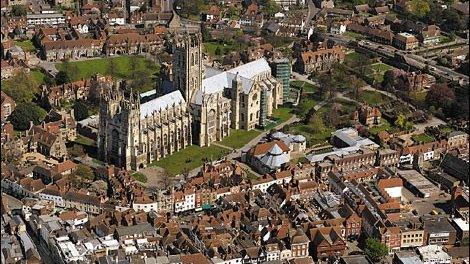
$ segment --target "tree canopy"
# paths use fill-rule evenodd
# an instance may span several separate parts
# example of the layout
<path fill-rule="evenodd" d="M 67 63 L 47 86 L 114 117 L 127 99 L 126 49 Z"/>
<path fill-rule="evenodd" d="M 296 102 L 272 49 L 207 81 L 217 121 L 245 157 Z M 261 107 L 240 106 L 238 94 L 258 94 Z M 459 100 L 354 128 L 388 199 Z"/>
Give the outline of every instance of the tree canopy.
<path fill-rule="evenodd" d="M 47 114 L 45 110 L 35 104 L 31 102 L 23 102 L 18 105 L 12 113 L 9 118 L 15 130 L 23 131 L 30 129 L 30 122 L 32 121 L 35 125 L 39 125 L 44 119 Z"/>
<path fill-rule="evenodd" d="M 24 5 L 13 5 L 12 7 L 11 14 L 14 16 L 26 16 L 27 12 L 27 7 Z"/>
<path fill-rule="evenodd" d="M 370 259 L 371 260 L 376 263 L 378 262 L 388 254 L 388 249 L 386 245 L 381 243 L 379 240 L 372 238 L 367 238 L 365 242 L 364 252 Z"/>
<path fill-rule="evenodd" d="M 88 166 L 82 164 L 78 164 L 75 172 L 74 175 L 82 178 L 88 180 L 93 180 L 94 178 L 94 173 L 92 169 Z"/>
<path fill-rule="evenodd" d="M 23 70 L 21 70 L 15 75 L 9 79 L 5 80 L 4 84 L 2 80 L 2 90 L 7 94 L 14 99 L 16 103 L 30 102 L 34 99 L 35 95 L 38 91 L 38 84 L 30 74 Z"/>
<path fill-rule="evenodd" d="M 80 121 L 89 117 L 89 110 L 87 105 L 84 101 L 80 100 L 77 100 L 74 105 L 73 107 L 74 111 L 74 114 L 77 121 Z"/>
<path fill-rule="evenodd" d="M 67 83 L 69 83 L 71 80 L 70 76 L 68 75 L 66 71 L 62 71 L 62 70 L 58 72 L 55 78 L 56 79 L 56 83 L 59 85 Z"/>

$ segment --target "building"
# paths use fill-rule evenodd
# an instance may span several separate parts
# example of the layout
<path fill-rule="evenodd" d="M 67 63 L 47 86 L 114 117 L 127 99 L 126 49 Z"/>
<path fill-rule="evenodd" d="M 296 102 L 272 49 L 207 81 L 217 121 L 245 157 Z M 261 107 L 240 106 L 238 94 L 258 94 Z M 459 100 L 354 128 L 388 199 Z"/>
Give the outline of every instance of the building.
<path fill-rule="evenodd" d="M 331 48 L 321 48 L 315 51 L 309 51 L 301 52 L 294 65 L 294 70 L 300 73 L 305 74 L 309 74 L 320 71 L 325 71 L 331 69 L 332 65 L 336 63 L 342 63 L 345 57 L 345 53 L 340 46 L 335 46 Z"/>
<path fill-rule="evenodd" d="M 1 92 L 1 122 L 2 124 L 6 122 L 8 118 L 15 109 L 16 108 L 16 104 L 14 100 L 12 98 L 2 91 Z"/>
<path fill-rule="evenodd" d="M 419 43 L 418 39 L 413 35 L 409 33 L 405 32 L 401 32 L 403 33 L 396 34 L 393 39 L 393 45 L 398 48 L 404 50 L 410 50 L 414 49 L 418 47 Z"/>
<path fill-rule="evenodd" d="M 290 159 L 290 148 L 282 141 L 276 140 L 270 142 L 260 143 L 249 150 L 245 153 L 242 153 L 242 161 L 248 163 L 254 167 L 258 172 L 262 174 L 269 173 L 279 170 L 286 167 L 289 163 Z"/>
<path fill-rule="evenodd" d="M 56 26 L 60 24 L 65 24 L 65 17 L 63 14 L 57 13 L 43 13 L 39 14 L 28 14 L 27 17 L 27 23 L 28 27 L 31 27 L 43 25 L 52 26 Z"/>
<path fill-rule="evenodd" d="M 281 81 L 283 88 L 283 98 L 286 98 L 285 99 L 289 98 L 290 88 L 291 65 L 289 58 L 282 58 L 280 59 L 275 59 L 271 62 L 272 74 L 273 76 Z"/>
<path fill-rule="evenodd" d="M 251 130 L 258 126 L 264 126 L 267 122 L 267 117 L 272 115 L 272 111 L 283 102 L 281 83 L 272 77 L 268 62 L 263 58 L 232 69 L 228 71 L 222 72 L 211 69 L 203 80 L 204 67 L 202 63 L 202 34 L 185 34 L 176 36 L 173 46 L 173 91 L 141 104 L 139 97 L 132 94 L 128 97 L 117 87 L 103 96 L 100 106 L 100 120 L 98 142 L 100 156 L 105 160 L 132 169 L 142 168 L 151 162 L 181 149 L 193 143 L 206 146 L 229 135 L 231 128 Z"/>
<path fill-rule="evenodd" d="M 428 246 L 423 246 L 418 248 L 417 251 L 423 264 L 450 264 L 452 259 L 449 254 L 448 254 L 443 250 L 442 246 L 432 245 L 426 245 Z"/>
<path fill-rule="evenodd" d="M 415 170 L 400 170 L 396 173 L 404 180 L 405 186 L 409 190 L 416 195 L 420 197 L 427 198 L 439 194 L 440 190 L 431 182 L 421 174 Z"/>
<path fill-rule="evenodd" d="M 41 42 L 41 56 L 44 60 L 51 61 L 58 61 L 66 59 L 70 59 L 91 58 L 101 55 L 102 51 L 102 44 L 100 40 L 91 39 L 87 39 L 82 39 L 65 40 L 49 41 L 45 41 Z"/>
<path fill-rule="evenodd" d="M 456 231 L 452 225 L 449 222 L 446 217 L 438 216 L 436 217 L 427 217 L 423 220 L 424 224 L 425 236 L 425 244 L 432 245 L 454 245 L 456 238 Z"/>
<path fill-rule="evenodd" d="M 380 125 L 381 121 L 382 114 L 378 108 L 378 107 L 366 105 L 359 105 L 357 109 L 353 114 L 353 120 L 367 126 Z"/>
<path fill-rule="evenodd" d="M 456 231 L 457 238 L 461 243 L 461 244 L 466 242 L 464 241 L 468 241 L 469 237 L 469 223 L 468 219 L 459 218 L 456 218 L 452 219 L 452 224 L 454 227 Z"/>
<path fill-rule="evenodd" d="M 429 26 L 422 28 L 418 36 L 419 41 L 425 46 L 432 45 L 436 44 L 440 42 L 440 29 L 438 26 L 434 25 L 429 25 Z"/>

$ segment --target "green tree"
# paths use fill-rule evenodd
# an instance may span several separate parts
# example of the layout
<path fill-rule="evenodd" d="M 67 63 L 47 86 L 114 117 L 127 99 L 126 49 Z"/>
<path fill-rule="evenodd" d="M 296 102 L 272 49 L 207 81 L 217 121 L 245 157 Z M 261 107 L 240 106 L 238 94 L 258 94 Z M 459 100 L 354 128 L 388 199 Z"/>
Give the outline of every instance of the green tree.
<path fill-rule="evenodd" d="M 326 129 L 325 125 L 324 125 L 322 117 L 317 113 L 314 113 L 310 118 L 310 124 L 314 133 L 321 133 L 325 131 Z"/>
<path fill-rule="evenodd" d="M 73 106 L 74 112 L 75 117 L 77 121 L 80 121 L 89 117 L 89 112 L 88 105 L 82 100 L 77 100 Z"/>
<path fill-rule="evenodd" d="M 407 119 L 405 115 L 401 114 L 399 114 L 396 119 L 395 121 L 395 125 L 401 128 L 405 128 L 406 122 L 407 124 Z"/>
<path fill-rule="evenodd" d="M 95 177 L 93 170 L 88 166 L 82 164 L 78 164 L 76 169 L 74 173 L 74 176 L 79 177 L 83 179 L 90 180 L 88 181 L 94 180 L 94 175 Z"/>
<path fill-rule="evenodd" d="M 430 8 L 429 2 L 425 0 L 412 0 L 407 3 L 409 12 L 413 15 L 419 18 L 423 18 L 424 17 L 429 13 L 431 9 Z"/>
<path fill-rule="evenodd" d="M 375 263 L 380 262 L 388 253 L 388 249 L 386 245 L 381 243 L 379 240 L 372 238 L 367 238 L 365 242 L 364 252 L 369 258 L 371 260 Z"/>
<path fill-rule="evenodd" d="M 24 5 L 13 5 L 12 7 L 11 14 L 14 16 L 26 16 L 27 12 L 27 7 Z"/>
<path fill-rule="evenodd" d="M 47 114 L 45 110 L 35 104 L 31 102 L 23 102 L 18 105 L 12 113 L 9 118 L 15 130 L 23 131 L 30 129 L 30 122 L 32 121 L 35 125 L 39 125 L 44 119 Z"/>
<path fill-rule="evenodd" d="M 259 0 L 259 4 L 262 6 L 265 13 L 269 15 L 267 16 L 272 16 L 276 13 L 282 10 L 281 9 L 281 8 L 275 1 L 271 0 Z"/>
<path fill-rule="evenodd" d="M 13 98 L 17 103 L 26 102 L 30 102 L 34 99 L 35 95 L 39 90 L 38 88 L 38 84 L 30 74 L 23 70 L 21 70 L 15 75 L 11 78 L 5 81 L 5 85 L 2 84 L 2 90 L 7 94 Z"/>
<path fill-rule="evenodd" d="M 69 83 L 71 81 L 70 77 L 66 71 L 62 70 L 58 72 L 55 78 L 57 84 L 60 85 L 67 83 Z"/>
<path fill-rule="evenodd" d="M 57 83 L 55 83 L 55 79 L 51 77 L 50 76 L 49 74 L 45 74 L 44 77 L 44 83 L 48 86 L 53 86 Z"/>
<path fill-rule="evenodd" d="M 217 56 L 221 55 L 221 50 L 219 46 L 217 46 L 214 52 L 216 56 L 217 54 Z"/>

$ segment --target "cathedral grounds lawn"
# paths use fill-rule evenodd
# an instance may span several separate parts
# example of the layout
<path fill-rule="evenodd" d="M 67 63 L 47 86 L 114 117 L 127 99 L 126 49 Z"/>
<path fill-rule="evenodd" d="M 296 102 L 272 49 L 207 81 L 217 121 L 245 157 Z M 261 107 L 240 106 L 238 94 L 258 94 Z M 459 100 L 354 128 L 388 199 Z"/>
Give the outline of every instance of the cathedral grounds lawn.
<path fill-rule="evenodd" d="M 151 79 L 153 75 L 159 73 L 159 66 L 147 58 L 140 56 L 118 56 L 120 57 L 103 58 L 79 61 L 71 61 L 67 63 L 60 63 L 56 64 L 56 69 L 66 71 L 72 80 L 87 79 L 95 74 L 110 75 L 114 77 L 126 79 L 131 77 L 132 72 L 131 67 L 131 60 L 135 58 L 136 64 L 136 72 L 140 72 L 144 75 Z M 149 84 L 142 88 L 140 92 L 144 92 L 153 89 L 155 81 L 148 81 Z M 115 62 L 115 67 L 114 71 L 110 69 L 110 61 Z"/>
<path fill-rule="evenodd" d="M 367 91 L 362 91 L 362 93 L 360 97 L 360 100 L 368 104 L 372 105 L 376 105 L 384 103 L 390 101 L 390 99 L 389 97 L 378 92 L 365 90 Z"/>
<path fill-rule="evenodd" d="M 142 173 L 138 172 L 134 172 L 136 173 L 132 174 L 133 178 L 138 181 L 144 183 L 148 182 L 146 181 L 148 180 L 146 175 Z"/>
<path fill-rule="evenodd" d="M 230 151 L 226 149 L 213 145 L 209 147 L 200 147 L 196 145 L 192 145 L 188 147 L 164 158 L 158 161 L 152 162 L 150 166 L 157 166 L 162 168 L 166 170 L 169 174 L 174 175 L 180 174 L 189 171 L 202 165 L 205 160 L 218 160 L 229 153 Z"/>
<path fill-rule="evenodd" d="M 290 82 L 290 86 L 296 89 L 301 90 L 303 87 L 303 92 L 312 93 L 317 91 L 318 90 L 317 87 L 311 84 L 304 81 L 297 80 Z"/>
<path fill-rule="evenodd" d="M 244 146 L 245 145 L 262 132 L 258 130 L 252 130 L 248 131 L 239 129 L 231 129 L 230 134 L 230 135 L 222 140 L 223 141 L 217 142 L 220 144 L 234 149 L 238 149 Z"/>
<path fill-rule="evenodd" d="M 292 109 L 287 107 L 280 107 L 277 109 L 273 109 L 273 116 L 276 120 L 277 118 L 278 123 L 282 123 L 288 120 L 292 117 L 292 112 L 291 114 Z"/>
<path fill-rule="evenodd" d="M 25 40 L 21 41 L 15 41 L 14 44 L 22 48 L 24 52 L 34 52 L 36 51 L 36 47 L 34 45 L 31 40 Z"/>

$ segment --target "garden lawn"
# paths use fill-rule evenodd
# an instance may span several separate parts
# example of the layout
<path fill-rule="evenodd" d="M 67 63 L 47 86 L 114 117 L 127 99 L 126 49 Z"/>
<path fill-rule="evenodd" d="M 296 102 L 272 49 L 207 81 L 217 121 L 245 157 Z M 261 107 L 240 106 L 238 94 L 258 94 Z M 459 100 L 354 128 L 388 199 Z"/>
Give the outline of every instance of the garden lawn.
<path fill-rule="evenodd" d="M 136 58 L 136 71 L 140 71 L 144 72 L 151 78 L 159 72 L 159 67 L 154 63 L 149 63 L 147 58 L 139 56 L 120 56 L 121 57 L 103 58 L 79 61 L 72 61 L 68 62 L 69 66 L 66 72 L 75 80 L 84 79 L 88 79 L 95 74 L 110 75 L 113 75 L 113 77 L 126 79 L 131 77 L 131 69 L 130 62 L 132 57 Z M 115 73 L 111 74 L 109 71 L 109 63 L 112 59 L 115 63 L 116 67 Z M 56 65 L 57 70 L 64 70 L 65 64 L 61 63 Z M 148 91 L 153 88 L 153 81 L 151 81 L 152 85 L 151 87 L 143 87 L 140 92 Z M 73 70 L 76 66 L 77 72 L 74 77 Z"/>
<path fill-rule="evenodd" d="M 16 41 L 14 42 L 15 44 L 23 49 L 23 51 L 28 52 L 34 52 L 36 51 L 36 47 L 34 45 L 31 40 L 26 40 L 22 41 Z"/>
<path fill-rule="evenodd" d="M 374 91 L 370 91 L 366 90 L 367 91 L 363 91 L 360 97 L 360 100 L 368 104 L 372 105 L 376 105 L 389 101 L 389 99 L 387 96 L 380 93 Z"/>
<path fill-rule="evenodd" d="M 413 141 L 417 142 L 418 143 L 427 143 L 435 141 L 435 139 L 434 137 L 424 133 L 423 134 L 413 135 L 412 137 Z"/>
<path fill-rule="evenodd" d="M 346 53 L 345 61 L 344 61 L 346 65 L 351 65 L 360 58 L 360 54 L 356 52 L 352 52 L 347 54 Z"/>
<path fill-rule="evenodd" d="M 40 85 L 44 84 L 44 80 L 45 74 L 38 69 L 32 69 L 30 72 L 31 77 L 35 80 L 38 85 Z"/>
<path fill-rule="evenodd" d="M 377 126 L 374 126 L 369 129 L 368 130 L 371 135 L 378 135 L 379 132 L 384 131 L 388 131 L 390 130 L 392 126 L 391 125 L 388 121 L 383 118 L 381 120 L 381 124 Z"/>
<path fill-rule="evenodd" d="M 218 160 L 229 153 L 229 150 L 213 145 L 209 147 L 201 147 L 194 145 L 192 145 L 184 149 L 174 153 L 158 161 L 152 162 L 150 166 L 156 166 L 161 167 L 166 170 L 169 174 L 174 175 L 180 174 L 189 171 L 202 165 L 205 160 Z"/>
<path fill-rule="evenodd" d="M 132 174 L 133 178 L 138 181 L 144 183 L 148 182 L 147 181 L 147 178 L 145 174 L 138 172 L 134 172 L 136 173 Z"/>
<path fill-rule="evenodd" d="M 384 73 L 389 70 L 394 69 L 394 67 L 384 63 L 377 63 L 370 65 L 368 69 L 366 71 L 368 76 L 373 78 L 377 83 L 381 83 L 383 80 Z"/>
<path fill-rule="evenodd" d="M 287 131 L 291 134 L 300 134 L 306 137 L 307 142 L 308 146 L 312 146 L 316 144 L 325 143 L 323 142 L 328 141 L 331 136 L 332 128 L 326 128 L 324 131 L 320 132 L 314 132 L 312 126 L 309 124 L 307 125 L 300 122 L 289 126 L 289 131 Z"/>
<path fill-rule="evenodd" d="M 215 54 L 217 47 L 219 47 L 220 53 L 220 55 L 223 55 L 235 49 L 233 44 L 222 43 L 214 42 L 206 42 L 208 43 L 204 43 L 204 48 L 206 52 L 207 53 L 211 56 L 220 56 Z"/>
<path fill-rule="evenodd" d="M 82 145 L 87 146 L 95 146 L 96 144 L 94 140 L 84 136 L 78 134 L 76 139 L 75 142 Z"/>
<path fill-rule="evenodd" d="M 346 31 L 343 35 L 349 38 L 361 40 L 362 39 L 366 39 L 364 38 L 366 37 L 361 34 L 354 32 L 350 31 Z"/>
<path fill-rule="evenodd" d="M 295 88 L 296 89 L 301 90 L 303 87 L 303 92 L 313 93 L 317 91 L 318 90 L 317 87 L 307 82 L 303 81 L 296 80 L 291 82 L 291 87 Z"/>
<path fill-rule="evenodd" d="M 219 142 L 219 144 L 232 148 L 237 149 L 241 148 L 262 132 L 258 130 L 250 130 L 250 131 L 238 129 L 231 129 L 230 134 L 229 136 L 224 138 L 223 140 Z"/>
<path fill-rule="evenodd" d="M 276 119 L 277 119 L 278 123 L 282 123 L 288 120 L 292 117 L 293 114 L 291 113 L 292 109 L 287 107 L 280 107 L 276 109 L 273 109 L 273 113 L 272 117 Z"/>

